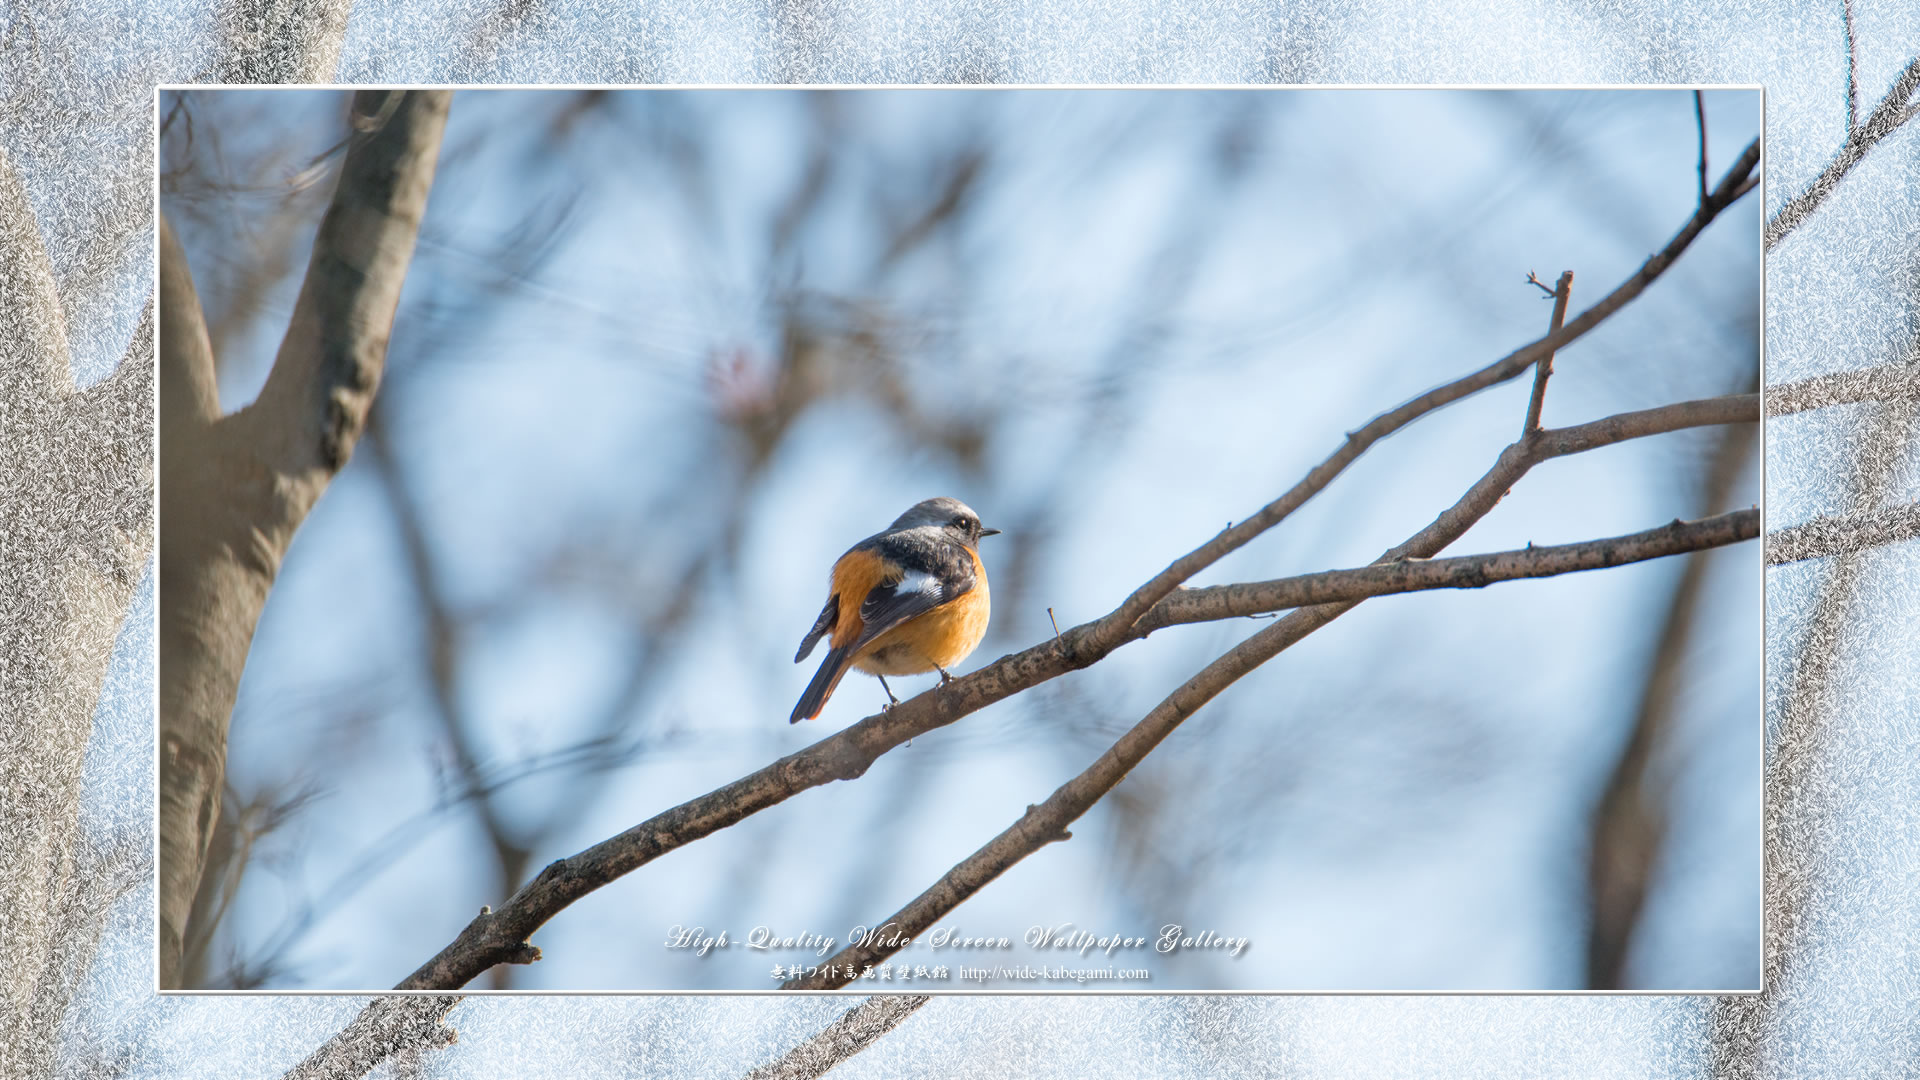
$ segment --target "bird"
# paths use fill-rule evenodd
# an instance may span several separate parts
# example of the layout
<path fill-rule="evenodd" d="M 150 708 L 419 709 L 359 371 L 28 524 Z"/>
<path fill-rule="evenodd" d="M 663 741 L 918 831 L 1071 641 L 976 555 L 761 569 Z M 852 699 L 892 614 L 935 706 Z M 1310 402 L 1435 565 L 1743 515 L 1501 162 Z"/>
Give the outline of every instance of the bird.
<path fill-rule="evenodd" d="M 978 514 L 957 499 L 939 496 L 914 504 L 886 529 L 855 544 L 835 561 L 829 576 L 829 598 L 795 654 L 795 664 L 803 662 L 824 637 L 829 651 L 790 715 L 790 723 L 817 717 L 849 667 L 878 676 L 891 706 L 899 704 L 884 677 L 940 671 L 942 684 L 952 679 L 948 670 L 969 655 L 983 638 L 991 614 L 987 575 L 977 553 L 978 541 L 1001 530 L 983 527 Z"/>

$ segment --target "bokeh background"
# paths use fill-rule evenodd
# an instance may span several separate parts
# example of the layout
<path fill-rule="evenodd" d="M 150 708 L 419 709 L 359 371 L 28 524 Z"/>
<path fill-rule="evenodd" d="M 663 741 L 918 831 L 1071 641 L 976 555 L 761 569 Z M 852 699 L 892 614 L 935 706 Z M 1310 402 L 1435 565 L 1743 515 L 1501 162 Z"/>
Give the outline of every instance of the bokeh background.
<path fill-rule="evenodd" d="M 390 986 L 542 866 L 845 726 L 885 700 L 871 679 L 850 676 L 814 724 L 784 723 L 814 664 L 792 664 L 834 556 L 920 498 L 950 493 L 1007 533 L 984 542 L 995 620 L 970 668 L 1107 611 L 1155 570 L 1283 491 L 1365 418 L 1539 336 L 1551 307 L 1525 275 L 1574 270 L 1574 312 L 1615 286 L 1684 222 L 1696 197 L 1697 126 L 1688 91 L 759 91 L 475 91 L 458 94 L 369 436 L 299 533 L 259 627 L 233 718 L 228 795 L 188 978 L 203 987 L 369 989 Z M 1670 818 L 1623 984 L 1669 990 L 1757 989 L 1759 978 L 1760 569 L 1757 544 L 1539 582 L 1375 600 L 1271 662 L 1194 717 L 1083 821 L 942 922 L 1017 940 L 1035 924 L 1141 935 L 1170 922 L 1252 939 L 1244 956 L 1119 954 L 1158 990 L 1549 990 L 1587 986 L 1588 852 L 1602 792 L 1636 723 L 1663 709 L 1672 729 L 1650 771 Z M 862 780 L 817 789 L 670 855 L 575 905 L 541 931 L 542 962 L 492 973 L 494 989 L 771 989 L 771 956 L 737 948 L 701 958 L 661 947 L 670 926 L 845 934 L 887 915 L 1087 764 L 1166 693 L 1259 624 L 1178 627 L 888 754 Z M 228 410 L 252 400 L 283 332 L 345 132 L 345 94 L 315 90 L 162 91 L 161 190 L 206 304 Z M 1549 426 L 1758 386 L 1760 200 L 1729 210 L 1645 296 L 1560 355 L 1544 411 Z M 1521 379 L 1427 419 L 1378 447 L 1309 507 L 1196 581 L 1254 580 L 1367 562 L 1450 504 L 1517 434 L 1530 380 Z M 1758 502 L 1758 449 L 1749 431 L 1702 428 L 1540 466 L 1453 553 L 1604 537 Z M 1759 133 L 1759 92 L 1705 93 L 1712 179 Z"/>

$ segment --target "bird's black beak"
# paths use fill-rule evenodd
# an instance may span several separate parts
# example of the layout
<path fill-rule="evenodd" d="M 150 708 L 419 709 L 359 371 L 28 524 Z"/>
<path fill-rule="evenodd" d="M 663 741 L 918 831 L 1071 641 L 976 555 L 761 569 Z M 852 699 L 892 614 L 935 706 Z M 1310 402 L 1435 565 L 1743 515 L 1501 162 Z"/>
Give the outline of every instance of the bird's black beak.
<path fill-rule="evenodd" d="M 982 528 L 980 532 L 980 536 L 983 537 L 1000 534 L 1001 530 L 994 528 Z"/>

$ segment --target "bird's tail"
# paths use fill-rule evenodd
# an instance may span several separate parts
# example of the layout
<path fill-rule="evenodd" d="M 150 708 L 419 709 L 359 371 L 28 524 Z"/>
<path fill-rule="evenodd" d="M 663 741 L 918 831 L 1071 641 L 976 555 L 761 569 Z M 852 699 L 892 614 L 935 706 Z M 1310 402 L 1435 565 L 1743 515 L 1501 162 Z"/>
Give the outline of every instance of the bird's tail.
<path fill-rule="evenodd" d="M 849 645 L 830 649 L 790 716 L 790 723 L 813 719 L 818 716 L 827 700 L 849 667 L 853 648 Z"/>

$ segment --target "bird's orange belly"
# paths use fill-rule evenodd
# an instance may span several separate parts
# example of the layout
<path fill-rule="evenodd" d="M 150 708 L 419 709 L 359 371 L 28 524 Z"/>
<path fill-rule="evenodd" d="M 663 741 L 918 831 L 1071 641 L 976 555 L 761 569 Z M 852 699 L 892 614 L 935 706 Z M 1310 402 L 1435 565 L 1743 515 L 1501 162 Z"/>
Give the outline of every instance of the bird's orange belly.
<path fill-rule="evenodd" d="M 854 666 L 865 672 L 882 675 L 909 675 L 933 671 L 936 667 L 950 669 L 968 656 L 982 640 L 989 620 L 990 598 L 985 577 L 982 573 L 976 580 L 975 587 L 957 599 L 892 629 L 876 638 L 853 661 Z"/>

